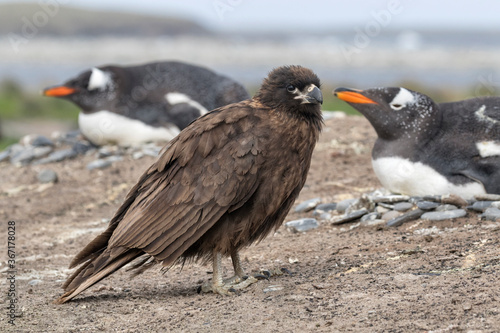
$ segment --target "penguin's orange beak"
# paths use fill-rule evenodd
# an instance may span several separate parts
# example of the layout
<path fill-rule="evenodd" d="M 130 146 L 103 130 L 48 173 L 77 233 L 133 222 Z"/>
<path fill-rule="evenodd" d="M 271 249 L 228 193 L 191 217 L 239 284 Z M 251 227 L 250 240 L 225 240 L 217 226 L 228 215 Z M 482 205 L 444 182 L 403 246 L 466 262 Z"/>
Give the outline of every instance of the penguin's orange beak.
<path fill-rule="evenodd" d="M 333 94 L 338 98 L 348 103 L 363 104 L 379 104 L 360 93 L 362 92 L 360 91 L 354 90 L 354 89 L 342 88 L 338 88 L 333 91 Z"/>
<path fill-rule="evenodd" d="M 44 90 L 43 93 L 44 96 L 55 97 L 61 97 L 70 95 L 76 92 L 78 90 L 77 89 L 64 86 L 58 86 L 54 87 L 50 87 Z"/>

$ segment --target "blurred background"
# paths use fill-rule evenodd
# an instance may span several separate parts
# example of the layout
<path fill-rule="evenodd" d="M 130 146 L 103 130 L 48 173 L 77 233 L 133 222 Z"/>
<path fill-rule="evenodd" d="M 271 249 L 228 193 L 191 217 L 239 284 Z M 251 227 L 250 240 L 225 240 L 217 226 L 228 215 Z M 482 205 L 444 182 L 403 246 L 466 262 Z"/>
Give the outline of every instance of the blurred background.
<path fill-rule="evenodd" d="M 377 86 L 403 86 L 426 93 L 437 101 L 448 101 L 486 95 L 500 95 L 500 1 L 432 0 L 345 1 L 211 0 L 188 1 L 128 0 L 43 0 L 19 2 L 0 0 L 0 114 L 1 134 L 0 149 L 29 133 L 48 134 L 55 130 L 63 131 L 76 128 L 78 109 L 72 103 L 40 96 L 40 90 L 48 86 L 59 84 L 91 67 L 109 64 L 131 65 L 160 60 L 180 60 L 208 67 L 240 81 L 253 93 L 272 67 L 288 64 L 299 64 L 313 69 L 323 81 L 324 110 L 341 110 L 351 113 L 355 112 L 331 95 L 331 89 L 340 86 L 366 88 Z"/>

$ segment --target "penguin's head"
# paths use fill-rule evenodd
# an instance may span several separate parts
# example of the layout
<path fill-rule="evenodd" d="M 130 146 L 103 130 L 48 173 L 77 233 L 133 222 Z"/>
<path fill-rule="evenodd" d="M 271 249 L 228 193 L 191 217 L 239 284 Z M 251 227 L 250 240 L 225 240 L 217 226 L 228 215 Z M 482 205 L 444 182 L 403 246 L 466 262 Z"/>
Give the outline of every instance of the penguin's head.
<path fill-rule="evenodd" d="M 416 136 L 412 133 L 418 132 L 422 135 L 426 135 L 435 130 L 436 125 L 441 121 L 438 105 L 429 97 L 423 94 L 401 87 L 383 87 L 364 90 L 360 90 L 345 88 L 338 88 L 333 91 L 334 95 L 348 103 L 365 116 L 370 122 L 378 134 L 379 138 L 386 139 L 394 139 L 406 136 L 411 137 Z"/>
<path fill-rule="evenodd" d="M 102 68 L 95 67 L 90 70 L 83 72 L 75 78 L 69 80 L 61 85 L 47 88 L 43 90 L 43 95 L 51 97 L 63 98 L 71 101 L 78 105 L 84 113 L 91 113 L 97 111 L 112 109 L 114 100 L 116 96 L 117 83 L 114 77 L 114 74 L 111 69 L 106 67 Z"/>

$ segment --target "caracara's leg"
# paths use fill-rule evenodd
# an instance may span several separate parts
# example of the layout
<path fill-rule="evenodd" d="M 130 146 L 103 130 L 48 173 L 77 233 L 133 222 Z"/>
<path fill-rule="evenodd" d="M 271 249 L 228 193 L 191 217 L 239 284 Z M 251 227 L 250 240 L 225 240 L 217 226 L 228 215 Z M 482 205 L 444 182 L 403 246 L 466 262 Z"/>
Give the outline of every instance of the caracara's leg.
<path fill-rule="evenodd" d="M 222 255 L 218 252 L 214 251 L 213 258 L 213 277 L 211 283 L 205 283 L 202 287 L 202 292 L 212 292 L 224 295 L 229 295 L 233 293 L 237 290 L 241 290 L 258 281 L 255 277 L 251 276 L 245 279 L 245 275 L 241 265 L 240 258 L 235 250 L 231 255 L 235 272 L 235 276 L 225 280 L 222 279 L 222 269 L 221 265 Z"/>

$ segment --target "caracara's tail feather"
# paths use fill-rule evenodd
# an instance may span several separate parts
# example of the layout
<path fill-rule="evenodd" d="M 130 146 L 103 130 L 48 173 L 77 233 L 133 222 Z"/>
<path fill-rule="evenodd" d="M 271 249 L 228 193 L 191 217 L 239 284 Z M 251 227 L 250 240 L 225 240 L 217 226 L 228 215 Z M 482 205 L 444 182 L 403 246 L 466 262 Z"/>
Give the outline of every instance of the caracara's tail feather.
<path fill-rule="evenodd" d="M 54 302 L 57 304 L 62 304 L 72 299 L 80 293 L 106 277 L 122 267 L 136 258 L 144 254 L 143 250 L 137 249 L 131 249 L 115 258 L 107 258 L 105 263 L 94 265 L 100 261 L 101 261 L 103 254 L 101 256 L 92 258 L 75 272 L 66 282 L 63 287 L 67 292 Z"/>

